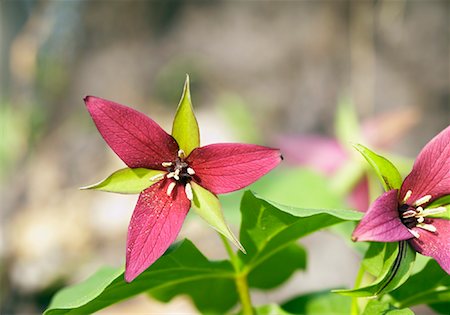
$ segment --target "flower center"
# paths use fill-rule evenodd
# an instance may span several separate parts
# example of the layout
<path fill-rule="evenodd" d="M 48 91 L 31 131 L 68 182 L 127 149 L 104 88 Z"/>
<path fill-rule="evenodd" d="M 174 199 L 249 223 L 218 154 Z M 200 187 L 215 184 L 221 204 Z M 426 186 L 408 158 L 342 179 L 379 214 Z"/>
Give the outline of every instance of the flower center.
<path fill-rule="evenodd" d="M 420 234 L 411 228 L 417 227 L 430 232 L 435 233 L 437 228 L 432 224 L 432 219 L 425 217 L 446 212 L 446 207 L 441 207 L 425 209 L 424 210 L 422 206 L 430 201 L 432 197 L 431 195 L 426 195 L 420 198 L 415 201 L 411 205 L 407 203 L 408 200 L 412 194 L 412 190 L 408 190 L 406 194 L 402 204 L 399 205 L 398 209 L 401 221 L 417 239 L 420 237 Z"/>
<path fill-rule="evenodd" d="M 195 172 L 185 161 L 185 155 L 184 151 L 180 149 L 178 152 L 178 157 L 172 162 L 163 162 L 161 166 L 165 167 L 168 173 L 164 176 L 163 174 L 159 174 L 151 178 L 152 181 L 159 180 L 163 179 L 165 177 L 168 179 L 173 179 L 168 186 L 166 194 L 170 196 L 177 183 L 184 185 L 187 198 L 192 201 L 193 197 L 192 187 L 190 183 Z"/>

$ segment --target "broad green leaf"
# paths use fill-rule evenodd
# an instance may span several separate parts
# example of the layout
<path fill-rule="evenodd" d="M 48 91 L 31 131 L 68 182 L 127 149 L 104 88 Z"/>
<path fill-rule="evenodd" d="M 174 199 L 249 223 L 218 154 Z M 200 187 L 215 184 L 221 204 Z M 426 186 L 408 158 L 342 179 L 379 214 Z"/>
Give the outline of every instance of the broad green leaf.
<path fill-rule="evenodd" d="M 279 305 L 275 304 L 269 304 L 267 305 L 259 306 L 255 308 L 254 309 L 255 315 L 292 315 L 292 314 L 287 312 L 280 307 Z"/>
<path fill-rule="evenodd" d="M 383 272 L 387 272 L 394 261 L 396 256 L 398 252 L 398 243 L 394 242 L 390 243 L 376 242 L 371 242 L 362 262 L 362 265 L 365 271 L 369 273 L 373 276 L 377 276 L 383 274 Z"/>
<path fill-rule="evenodd" d="M 215 195 L 199 185 L 192 181 L 191 183 L 193 192 L 193 200 L 191 204 L 193 210 L 203 219 L 211 226 L 220 233 L 222 234 L 235 244 L 241 251 L 245 253 L 245 250 L 233 233 L 227 224 L 223 215 L 220 203 L 218 199 Z"/>
<path fill-rule="evenodd" d="M 428 306 L 432 309 L 439 314 L 446 315 L 448 315 L 448 311 L 450 308 L 450 302 L 444 302 L 442 303 L 437 303 L 429 304 Z"/>
<path fill-rule="evenodd" d="M 240 236 L 241 242 L 247 251 L 247 255 L 238 254 L 241 260 L 245 265 L 244 269 L 249 270 L 253 269 L 270 257 L 288 246 L 294 241 L 301 237 L 323 228 L 345 221 L 356 221 L 361 219 L 362 213 L 349 210 L 304 209 L 281 205 L 271 201 L 267 201 L 247 191 L 244 195 L 241 204 L 241 210 L 242 220 Z"/>
<path fill-rule="evenodd" d="M 371 300 L 366 306 L 364 311 L 361 315 L 414 315 L 413 311 L 407 308 L 403 308 L 399 309 L 388 303 L 388 302 L 376 300 Z"/>
<path fill-rule="evenodd" d="M 154 177 L 167 172 L 142 168 L 125 168 L 117 171 L 98 183 L 80 188 L 81 189 L 98 190 L 102 191 L 126 194 L 138 194 L 158 181 L 156 179 L 152 181 L 153 176 Z"/>
<path fill-rule="evenodd" d="M 374 257 L 367 257 L 368 261 L 366 265 L 369 271 L 374 272 L 380 269 L 380 273 L 376 280 L 370 285 L 350 290 L 335 290 L 334 292 L 344 295 L 356 297 L 361 297 L 378 296 L 394 290 L 403 284 L 408 278 L 412 270 L 414 264 L 416 253 L 409 245 L 406 241 L 402 241 L 393 250 L 391 243 L 387 243 L 378 252 L 374 251 L 373 252 Z M 382 267 L 376 267 L 376 262 L 381 260 L 383 262 Z"/>
<path fill-rule="evenodd" d="M 280 285 L 290 278 L 293 273 L 298 270 L 305 270 L 307 261 L 306 260 L 307 254 L 305 249 L 297 243 L 291 243 L 291 244 L 266 260 L 261 264 L 254 268 L 248 275 L 248 282 L 250 287 L 254 288 L 265 289 L 263 290 L 271 289 Z"/>
<path fill-rule="evenodd" d="M 200 146 L 200 140 L 199 129 L 197 121 L 193 111 L 191 100 L 189 81 L 189 77 L 190 76 L 186 75 L 186 79 L 181 99 L 179 103 L 178 107 L 173 123 L 172 131 L 172 135 L 178 143 L 180 148 L 185 152 L 186 156 L 190 154 L 192 150 Z"/>
<path fill-rule="evenodd" d="M 110 268 L 102 269 L 84 282 L 61 290 L 54 297 L 44 315 L 67 314 L 90 314 L 120 301 L 143 292 L 156 292 L 164 288 L 175 288 L 189 283 L 206 293 L 213 285 L 216 289 L 215 295 L 223 297 L 229 293 L 229 297 L 216 300 L 204 297 L 200 299 L 193 292 L 192 299 L 200 311 L 204 311 L 222 313 L 230 309 L 237 301 L 237 297 L 232 289 L 234 285 L 233 278 L 233 269 L 229 261 L 210 261 L 198 251 L 198 250 L 189 240 L 185 240 L 178 245 L 172 247 L 159 260 L 130 283 L 124 282 L 123 268 Z M 218 292 L 221 287 L 223 292 Z"/>
<path fill-rule="evenodd" d="M 410 277 L 401 287 L 390 293 L 394 301 L 394 305 L 398 307 L 409 307 L 420 304 L 430 304 L 435 303 L 450 302 L 450 283 L 448 274 L 443 270 L 435 260 L 429 258 L 429 260 L 425 267 L 419 272 Z"/>
<path fill-rule="evenodd" d="M 359 142 L 361 133 L 357 115 L 355 108 L 348 97 L 342 97 L 339 102 L 336 113 L 335 128 L 336 137 L 345 148 L 350 142 Z"/>
<path fill-rule="evenodd" d="M 297 314 L 311 315 L 320 314 L 350 314 L 351 304 L 351 298 L 336 294 L 331 293 L 330 290 L 324 290 L 322 291 L 314 292 L 299 296 L 282 304 L 282 308 L 290 313 Z"/>
<path fill-rule="evenodd" d="M 383 157 L 373 152 L 364 146 L 360 144 L 355 144 L 354 146 L 356 150 L 358 150 L 368 162 L 374 170 L 379 178 L 386 192 L 393 189 L 400 189 L 402 182 L 402 178 L 399 172 L 396 168 L 390 161 Z"/>
<path fill-rule="evenodd" d="M 343 199 L 335 194 L 329 186 L 329 180 L 320 174 L 311 170 L 303 168 L 289 168 L 281 166 L 275 169 L 247 188 L 257 193 L 261 198 L 274 201 L 286 205 L 303 208 L 344 208 L 345 203 Z M 240 215 L 236 208 L 243 196 L 244 190 L 243 190 L 219 196 L 222 206 L 227 217 L 237 224 L 240 222 Z"/>

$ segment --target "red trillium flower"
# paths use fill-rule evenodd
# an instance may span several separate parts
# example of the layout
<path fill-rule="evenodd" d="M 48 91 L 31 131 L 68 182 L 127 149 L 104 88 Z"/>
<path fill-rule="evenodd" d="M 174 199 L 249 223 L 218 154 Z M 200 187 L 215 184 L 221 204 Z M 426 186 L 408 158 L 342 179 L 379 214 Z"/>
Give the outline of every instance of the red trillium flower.
<path fill-rule="evenodd" d="M 216 194 L 221 194 L 238 190 L 252 183 L 275 167 L 282 159 L 278 150 L 256 145 L 223 143 L 198 147 L 198 126 L 191 108 L 188 79 L 184 91 L 173 126 L 173 136 L 165 132 L 160 126 L 147 116 L 133 109 L 107 100 L 91 96 L 85 98 L 86 106 L 100 133 L 111 148 L 125 163 L 131 169 L 142 169 L 153 170 L 152 176 L 148 180 L 148 185 L 140 194 L 129 225 L 127 243 L 125 280 L 129 283 L 159 258 L 176 238 L 191 206 L 203 207 L 201 214 L 206 221 L 223 234 L 240 246 L 223 220 Z"/>
<path fill-rule="evenodd" d="M 449 203 L 447 198 L 450 194 L 450 127 L 447 127 L 424 147 L 417 158 L 411 172 L 402 183 L 400 190 L 391 190 L 386 192 L 374 201 L 353 233 L 353 240 L 361 241 L 393 242 L 407 240 L 416 251 L 424 255 L 433 257 L 446 272 L 450 274 L 450 220 L 438 217 L 447 211 L 445 206 Z"/>

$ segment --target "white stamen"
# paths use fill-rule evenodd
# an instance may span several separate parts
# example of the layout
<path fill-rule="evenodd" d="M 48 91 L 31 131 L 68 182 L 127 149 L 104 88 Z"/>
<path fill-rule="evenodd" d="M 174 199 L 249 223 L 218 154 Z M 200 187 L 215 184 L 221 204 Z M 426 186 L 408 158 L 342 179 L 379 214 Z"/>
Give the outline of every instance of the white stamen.
<path fill-rule="evenodd" d="M 429 202 L 432 197 L 431 195 L 426 195 L 418 199 L 414 202 L 414 206 L 416 206 L 416 207 L 424 204 L 428 202 Z"/>
<path fill-rule="evenodd" d="M 436 233 L 436 227 L 430 224 L 425 224 L 421 223 L 421 224 L 416 225 L 416 227 L 429 231 L 434 233 L 435 231 Z"/>
<path fill-rule="evenodd" d="M 411 234 L 416 238 L 419 238 L 420 236 L 421 235 L 417 232 L 411 229 L 408 229 Z"/>
<path fill-rule="evenodd" d="M 179 176 L 175 174 L 173 177 L 175 180 L 179 181 L 180 179 L 180 177 Z"/>
<path fill-rule="evenodd" d="M 424 218 L 421 216 L 417 218 L 417 222 L 419 223 L 423 223 L 424 222 Z"/>
<path fill-rule="evenodd" d="M 155 175 L 150 178 L 150 181 L 158 181 L 164 178 L 164 174 L 160 174 L 162 173 Z"/>
<path fill-rule="evenodd" d="M 174 177 L 175 175 L 175 173 L 173 172 L 171 172 L 169 173 L 165 176 L 169 179 Z"/>
<path fill-rule="evenodd" d="M 410 197 L 412 195 L 412 191 L 410 190 L 408 190 L 405 195 L 403 200 L 403 204 L 406 203 L 406 202 Z"/>
<path fill-rule="evenodd" d="M 192 187 L 190 183 L 186 183 L 185 187 L 185 191 L 186 195 L 189 200 L 193 200 L 193 196 Z"/>
<path fill-rule="evenodd" d="M 409 218 L 414 217 L 416 216 L 416 212 L 413 210 L 409 210 L 405 212 L 402 215 L 403 218 Z"/>
<path fill-rule="evenodd" d="M 178 152 L 178 157 L 182 159 L 186 158 L 185 157 L 185 153 L 181 148 Z"/>
<path fill-rule="evenodd" d="M 172 193 L 173 189 L 174 189 L 176 184 L 175 182 L 171 182 L 168 187 L 167 190 L 167 194 L 169 197 Z"/>
<path fill-rule="evenodd" d="M 417 216 L 422 216 L 423 212 L 423 208 L 419 206 L 419 207 L 416 208 L 417 214 Z"/>
<path fill-rule="evenodd" d="M 169 167 L 173 165 L 173 163 L 171 162 L 163 162 L 162 165 L 164 167 Z"/>
<path fill-rule="evenodd" d="M 194 175 L 195 173 L 195 172 L 192 168 L 188 167 L 187 169 L 187 173 L 190 175 Z"/>
<path fill-rule="evenodd" d="M 174 172 L 174 176 L 173 176 L 176 181 L 177 179 L 177 182 L 180 178 L 179 179 L 180 169 L 176 169 Z"/>
<path fill-rule="evenodd" d="M 438 214 L 443 213 L 447 211 L 446 207 L 438 207 L 436 208 L 430 208 L 423 211 L 422 216 L 426 216 Z"/>

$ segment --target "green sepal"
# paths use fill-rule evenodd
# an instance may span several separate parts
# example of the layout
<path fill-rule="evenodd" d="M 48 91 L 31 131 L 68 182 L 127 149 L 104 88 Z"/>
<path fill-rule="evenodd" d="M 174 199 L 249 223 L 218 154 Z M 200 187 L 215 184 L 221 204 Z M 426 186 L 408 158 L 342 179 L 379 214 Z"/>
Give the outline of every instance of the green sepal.
<path fill-rule="evenodd" d="M 360 144 L 355 144 L 354 146 L 356 150 L 358 150 L 368 162 L 374 170 L 379 178 L 386 192 L 395 189 L 400 189 L 402 184 L 402 178 L 399 172 L 395 166 L 391 162 L 385 158 L 375 153 L 366 147 Z"/>
<path fill-rule="evenodd" d="M 226 237 L 237 247 L 244 253 L 246 253 L 244 248 L 230 229 L 225 220 L 221 207 L 219 199 L 211 192 L 192 181 L 191 182 L 193 193 L 193 199 L 191 205 L 193 210 L 212 227 L 217 231 Z"/>
<path fill-rule="evenodd" d="M 147 169 L 143 168 L 126 168 L 116 171 L 105 179 L 95 184 L 79 188 L 85 190 L 97 190 L 116 193 L 127 194 L 138 194 L 158 181 L 156 180 L 152 181 L 151 179 L 159 174 L 165 174 L 165 171 Z"/>
<path fill-rule="evenodd" d="M 195 116 L 192 107 L 189 83 L 189 77 L 190 76 L 186 75 L 186 80 L 184 86 L 183 92 L 177 110 L 173 123 L 172 131 L 172 135 L 178 143 L 180 149 L 184 151 L 186 156 L 190 154 L 194 149 L 200 146 L 200 137 L 198 124 Z"/>

